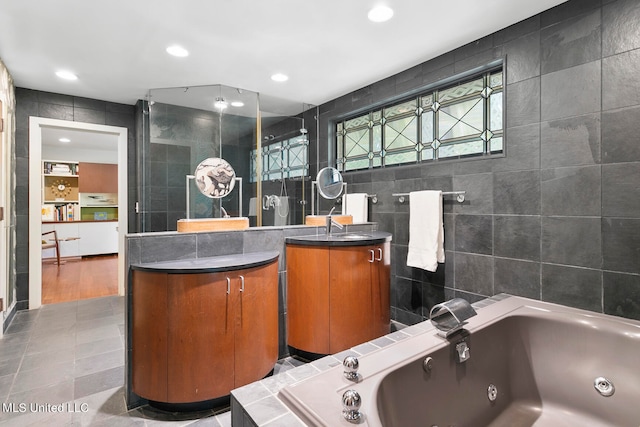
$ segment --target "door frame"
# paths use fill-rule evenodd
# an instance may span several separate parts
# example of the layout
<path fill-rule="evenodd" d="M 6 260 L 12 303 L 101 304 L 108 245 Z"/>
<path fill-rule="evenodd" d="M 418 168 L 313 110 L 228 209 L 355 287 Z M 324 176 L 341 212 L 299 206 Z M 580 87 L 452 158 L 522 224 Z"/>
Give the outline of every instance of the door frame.
<path fill-rule="evenodd" d="M 29 309 L 36 309 L 42 306 L 42 257 L 41 240 L 42 224 L 41 220 L 42 188 L 41 167 L 42 157 L 42 128 L 47 127 L 63 128 L 111 134 L 117 137 L 118 151 L 118 274 L 118 295 L 124 295 L 125 275 L 125 259 L 124 252 L 125 238 L 128 228 L 128 209 L 127 202 L 128 198 L 127 183 L 127 150 L 128 128 L 30 116 L 29 121 L 29 261 Z"/>

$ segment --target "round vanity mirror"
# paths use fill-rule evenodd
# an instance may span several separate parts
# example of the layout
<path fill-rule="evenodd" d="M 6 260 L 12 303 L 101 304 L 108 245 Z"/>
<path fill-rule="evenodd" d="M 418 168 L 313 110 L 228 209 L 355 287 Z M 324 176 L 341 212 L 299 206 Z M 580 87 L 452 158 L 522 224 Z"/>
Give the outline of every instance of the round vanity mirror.
<path fill-rule="evenodd" d="M 326 199 L 336 199 L 343 193 L 343 180 L 339 171 L 332 167 L 325 167 L 319 171 L 316 180 L 319 194 Z"/>
<path fill-rule="evenodd" d="M 196 184 L 201 193 L 210 198 L 220 198 L 225 196 L 231 192 L 234 188 L 236 175 L 234 170 L 228 162 L 220 158 L 207 158 L 200 163 L 197 167 L 194 174 Z"/>

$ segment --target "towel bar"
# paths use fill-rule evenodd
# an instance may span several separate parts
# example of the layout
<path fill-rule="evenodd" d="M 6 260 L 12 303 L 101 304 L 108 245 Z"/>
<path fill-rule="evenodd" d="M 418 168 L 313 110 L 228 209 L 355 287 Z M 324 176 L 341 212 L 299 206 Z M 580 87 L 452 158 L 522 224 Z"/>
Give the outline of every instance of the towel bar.
<path fill-rule="evenodd" d="M 459 203 L 463 203 L 465 201 L 465 197 L 466 191 L 453 191 L 449 192 L 444 192 L 440 193 L 444 196 L 447 195 L 456 195 L 456 199 Z M 399 197 L 399 201 L 400 203 L 404 203 L 406 199 L 409 195 L 409 193 L 392 193 L 392 196 L 397 197 Z"/>

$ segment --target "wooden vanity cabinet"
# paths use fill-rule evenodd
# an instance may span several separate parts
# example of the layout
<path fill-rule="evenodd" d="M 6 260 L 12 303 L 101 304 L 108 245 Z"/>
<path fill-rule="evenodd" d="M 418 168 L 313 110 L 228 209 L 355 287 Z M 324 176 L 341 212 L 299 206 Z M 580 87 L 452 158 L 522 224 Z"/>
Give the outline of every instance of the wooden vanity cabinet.
<path fill-rule="evenodd" d="M 135 393 L 149 400 L 170 403 L 188 403 L 205 401 L 228 395 L 232 389 L 263 378 L 272 370 L 278 355 L 278 275 L 277 260 L 267 265 L 239 270 L 208 273 L 187 274 L 140 271 L 132 271 L 132 324 L 132 386 Z"/>
<path fill-rule="evenodd" d="M 333 354 L 389 333 L 390 319 L 390 242 L 361 246 L 323 246 L 287 245 L 287 269 L 288 279 L 287 300 L 288 344 L 298 350 L 321 354 Z"/>

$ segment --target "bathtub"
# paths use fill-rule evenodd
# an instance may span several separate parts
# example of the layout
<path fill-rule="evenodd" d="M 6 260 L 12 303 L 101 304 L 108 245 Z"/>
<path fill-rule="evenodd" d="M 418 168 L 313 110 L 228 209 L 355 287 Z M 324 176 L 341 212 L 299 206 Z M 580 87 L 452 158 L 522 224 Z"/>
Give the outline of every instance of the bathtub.
<path fill-rule="evenodd" d="M 518 297 L 508 297 L 480 309 L 461 332 L 448 339 L 440 337 L 428 322 L 423 323 L 424 331 L 359 358 L 358 380 L 345 379 L 341 365 L 300 382 L 286 387 L 279 392 L 279 398 L 308 426 L 379 426 L 390 427 L 509 426 L 594 426 L 640 426 L 640 322 Z M 346 421 L 342 415 L 342 395 L 347 390 L 356 390 L 361 398 L 361 420 L 357 423 Z M 470 358 L 461 364 L 456 361 L 456 343 L 465 340 L 470 350 Z"/>

